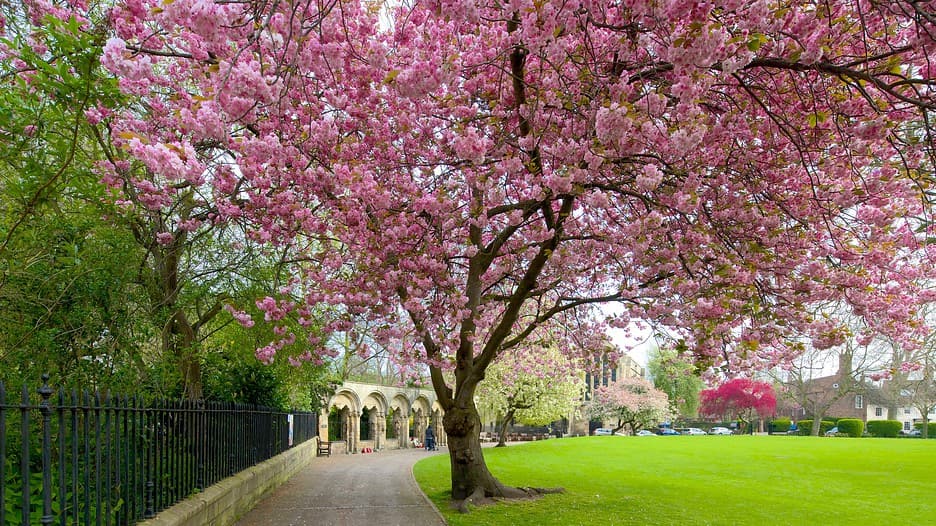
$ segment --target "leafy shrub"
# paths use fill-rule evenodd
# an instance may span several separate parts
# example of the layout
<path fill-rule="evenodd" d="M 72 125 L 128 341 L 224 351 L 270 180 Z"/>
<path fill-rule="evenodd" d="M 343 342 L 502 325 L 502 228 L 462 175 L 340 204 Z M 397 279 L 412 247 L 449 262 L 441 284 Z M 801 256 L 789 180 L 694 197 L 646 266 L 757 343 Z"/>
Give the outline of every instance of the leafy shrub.
<path fill-rule="evenodd" d="M 788 418 L 777 418 L 772 420 L 770 424 L 773 432 L 778 433 L 784 433 L 788 431 L 791 425 L 791 420 Z"/>
<path fill-rule="evenodd" d="M 811 434 L 813 420 L 809 419 L 805 419 L 798 422 L 799 431 L 800 435 L 805 435 L 807 436 Z M 822 420 L 820 426 L 820 435 L 824 434 L 828 430 L 835 426 L 835 422 L 830 420 Z"/>
<path fill-rule="evenodd" d="M 902 422 L 895 420 L 873 420 L 868 422 L 867 423 L 867 429 L 874 437 L 897 437 L 900 431 L 903 427 Z"/>
<path fill-rule="evenodd" d="M 837 424 L 839 433 L 846 434 L 851 437 L 861 437 L 864 429 L 864 423 L 861 419 L 843 418 L 838 420 Z"/>
<path fill-rule="evenodd" d="M 928 433 L 927 434 L 928 438 L 936 438 L 936 422 L 929 422 L 927 428 Z M 922 432 L 922 423 L 917 423 L 913 426 Z"/>
<path fill-rule="evenodd" d="M 798 429 L 799 435 L 810 435 L 812 426 L 812 419 L 804 419 L 797 422 Z"/>

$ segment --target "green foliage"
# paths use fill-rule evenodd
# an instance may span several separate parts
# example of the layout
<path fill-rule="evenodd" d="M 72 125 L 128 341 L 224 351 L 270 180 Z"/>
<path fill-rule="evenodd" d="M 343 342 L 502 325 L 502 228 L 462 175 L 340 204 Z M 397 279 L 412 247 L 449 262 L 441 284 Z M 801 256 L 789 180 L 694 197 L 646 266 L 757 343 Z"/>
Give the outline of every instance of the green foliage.
<path fill-rule="evenodd" d="M 2 42 L 7 48 L 0 70 L 7 74 L 0 95 L 0 364 L 0 380 L 10 383 L 37 382 L 41 373 L 50 373 L 55 386 L 79 386 L 121 390 L 136 386 L 146 377 L 144 353 L 154 332 L 148 319 L 138 311 L 142 294 L 134 283 L 141 253 L 130 231 L 115 226 L 109 217 L 116 210 L 102 201 L 106 193 L 94 165 L 104 157 L 96 137 L 102 130 L 87 121 L 85 109 L 114 106 L 122 100 L 115 79 L 102 74 L 98 62 L 104 35 L 74 21 L 47 19 L 39 26 L 31 26 L 21 12 L 23 3 L 0 3 L 7 24 Z"/>
<path fill-rule="evenodd" d="M 672 411 L 684 418 L 693 418 L 698 415 L 699 399 L 699 393 L 703 387 L 703 383 L 695 366 L 687 354 L 681 353 L 674 349 L 661 349 L 655 348 L 650 351 L 648 359 L 648 369 L 655 387 L 666 393 L 670 401 Z"/>
<path fill-rule="evenodd" d="M 579 401 L 583 387 L 583 383 L 572 363 L 553 347 L 541 347 L 530 353 L 506 353 L 487 369 L 484 380 L 479 384 L 476 393 L 477 406 L 482 416 L 493 420 L 507 417 L 526 425 L 544 425 L 567 415 L 574 410 Z M 534 359 L 551 365 L 548 371 L 536 370 Z"/>
<path fill-rule="evenodd" d="M 928 422 L 927 431 L 927 438 L 936 438 L 936 422 Z M 922 433 L 923 427 L 922 423 L 915 423 L 913 428 L 920 430 Z"/>
<path fill-rule="evenodd" d="M 564 487 L 566 492 L 531 501 L 498 503 L 473 509 L 470 514 L 460 514 L 447 505 L 451 489 L 450 460 L 447 456 L 427 457 L 413 467 L 416 480 L 452 526 L 533 524 L 538 525 L 721 525 L 730 526 L 775 524 L 794 525 L 816 524 L 816 510 L 836 509 L 836 519 L 824 522 L 838 524 L 894 524 L 894 509 L 913 509 L 921 518 L 936 515 L 936 479 L 932 475 L 936 467 L 932 444 L 919 440 L 868 440 L 856 441 L 803 438 L 730 436 L 724 437 L 617 437 L 613 440 L 589 437 L 532 442 L 521 447 L 485 449 L 485 462 L 503 483 L 515 486 Z M 900 491 L 894 491 L 895 472 L 913 484 L 901 484 Z M 880 506 L 880 495 L 887 495 L 889 506 Z"/>
<path fill-rule="evenodd" d="M 778 433 L 784 433 L 788 431 L 792 424 L 791 420 L 788 418 L 774 418 L 770 423 L 773 432 Z"/>
<path fill-rule="evenodd" d="M 312 407 L 313 392 L 306 385 L 309 375 L 265 370 L 243 355 L 276 339 L 265 329 L 258 329 L 253 342 L 242 339 L 231 363 L 221 365 L 205 354 L 233 348 L 221 345 L 212 337 L 232 319 L 219 315 L 224 304 L 251 305 L 256 298 L 271 295 L 288 275 L 278 266 L 283 254 L 258 253 L 238 224 L 216 225 L 209 220 L 198 232 L 173 231 L 180 220 L 211 216 L 213 211 L 199 208 L 194 190 L 166 209 L 152 210 L 142 206 L 116 207 L 113 192 L 101 183 L 100 162 L 121 161 L 123 153 L 112 145 L 105 110 L 126 107 L 130 100 L 119 92 L 117 80 L 98 64 L 109 26 L 107 2 L 89 7 L 87 24 L 51 18 L 33 26 L 21 2 L 0 2 L 0 14 L 7 23 L 2 34 L 4 89 L 0 91 L 0 379 L 12 383 L 36 381 L 41 373 L 50 373 L 55 386 L 144 391 L 160 397 L 198 396 L 203 380 L 201 365 L 223 375 L 212 385 L 214 398 L 273 402 L 293 406 Z M 149 176 L 144 166 L 131 162 L 121 173 L 143 180 Z M 174 242 L 168 246 L 155 242 L 160 231 L 172 231 Z M 304 342 L 309 330 L 295 331 L 297 341 Z M 121 195 L 133 204 L 133 194 Z M 222 385 L 230 377 L 234 385 Z"/>
<path fill-rule="evenodd" d="M 240 403 L 261 405 L 284 411 L 289 410 L 288 396 L 283 388 L 281 379 L 277 370 L 270 366 L 264 365 L 255 359 L 251 361 L 231 360 L 225 360 L 211 368 L 204 369 L 205 377 L 205 395 L 208 400 L 230 401 Z"/>
<path fill-rule="evenodd" d="M 141 375 L 136 361 L 146 344 L 147 322 L 138 312 L 139 298 L 132 284 L 134 267 L 137 261 L 127 234 L 104 224 L 96 211 L 74 204 L 70 213 L 37 217 L 20 227 L 20 235 L 8 246 L 13 254 L 0 260 L 7 265 L 2 271 L 6 279 L 0 291 L 0 360 L 6 362 L 0 373 L 0 380 L 10 381 L 19 378 L 35 382 L 43 372 L 52 374 L 55 386 L 89 386 L 122 390 L 138 384 Z"/>
<path fill-rule="evenodd" d="M 875 437 L 897 437 L 903 426 L 902 422 L 895 420 L 872 420 L 867 422 L 867 429 L 870 434 Z"/>
<path fill-rule="evenodd" d="M 809 419 L 799 420 L 797 424 L 799 428 L 799 435 L 810 435 L 812 430 L 813 420 Z M 819 434 L 821 435 L 830 429 L 835 426 L 835 421 L 823 419 L 820 424 Z"/>
<path fill-rule="evenodd" d="M 839 433 L 846 434 L 851 437 L 861 437 L 864 430 L 864 423 L 861 419 L 842 418 L 837 421 L 837 424 Z"/>
<path fill-rule="evenodd" d="M 112 488 L 109 503 L 106 493 L 98 494 L 96 486 L 96 477 L 90 476 L 90 485 L 84 485 L 84 478 L 81 474 L 73 485 L 69 480 L 64 487 L 65 503 L 64 510 L 59 497 L 61 480 L 55 475 L 51 479 L 52 511 L 56 519 L 65 515 L 63 521 L 68 518 L 68 524 L 80 524 L 74 517 L 83 517 L 86 511 L 93 518 L 100 514 L 102 519 L 109 524 L 118 524 L 118 515 L 126 513 L 119 489 Z M 18 432 L 10 434 L 7 438 L 7 454 L 4 458 L 3 474 L 4 478 L 0 482 L 4 487 L 4 506 L 0 511 L 0 524 L 13 525 L 21 524 L 22 513 L 23 477 L 21 470 L 21 440 Z M 29 524 L 40 524 L 43 514 L 43 482 L 41 456 L 41 443 L 34 439 L 30 442 L 29 487 Z M 12 413 L 7 421 L 10 428 L 19 428 L 19 420 L 16 413 Z M 38 419 L 34 419 L 31 432 L 33 437 L 41 436 L 41 428 Z M 53 474 L 58 472 L 58 455 L 53 446 L 52 463 Z M 92 449 L 98 445 L 89 438 Z M 73 502 L 77 502 L 77 508 L 73 507 Z M 66 467 L 72 467 L 67 460 Z"/>

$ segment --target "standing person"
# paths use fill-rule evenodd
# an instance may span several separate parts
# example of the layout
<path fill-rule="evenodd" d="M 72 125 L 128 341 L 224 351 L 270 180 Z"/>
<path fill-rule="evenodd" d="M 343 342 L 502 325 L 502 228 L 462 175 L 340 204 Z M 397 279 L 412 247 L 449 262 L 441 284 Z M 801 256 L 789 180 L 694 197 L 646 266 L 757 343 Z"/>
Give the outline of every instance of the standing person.
<path fill-rule="evenodd" d="M 431 425 L 428 425 L 425 432 L 425 446 L 427 451 L 436 450 L 434 432 Z"/>

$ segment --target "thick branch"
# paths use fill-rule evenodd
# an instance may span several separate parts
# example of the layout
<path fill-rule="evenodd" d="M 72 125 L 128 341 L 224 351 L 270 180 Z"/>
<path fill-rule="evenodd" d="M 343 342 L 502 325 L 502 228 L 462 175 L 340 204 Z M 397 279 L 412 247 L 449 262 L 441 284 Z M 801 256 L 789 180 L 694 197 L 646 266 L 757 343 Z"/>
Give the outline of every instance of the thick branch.
<path fill-rule="evenodd" d="M 442 375 L 441 370 L 436 366 L 430 364 L 430 375 L 434 390 L 439 397 L 439 402 L 445 412 L 450 410 L 453 404 L 452 392 Z M 422 343 L 426 352 L 428 360 L 433 360 L 438 361 L 442 358 L 440 349 L 429 333 L 421 319 L 415 316 L 413 312 L 407 310 L 415 329 L 422 339 Z M 397 292 L 402 304 L 405 304 L 408 298 L 408 294 L 405 288 L 401 286 L 397 288 Z"/>
<path fill-rule="evenodd" d="M 483 372 L 500 350 L 503 342 L 508 337 L 531 290 L 535 288 L 537 280 L 560 240 L 563 223 L 571 212 L 574 200 L 570 195 L 562 201 L 555 229 L 552 237 L 542 243 L 538 252 L 532 260 L 514 292 L 500 321 L 490 334 L 482 352 L 475 361 L 473 379 L 479 382 L 483 377 Z"/>

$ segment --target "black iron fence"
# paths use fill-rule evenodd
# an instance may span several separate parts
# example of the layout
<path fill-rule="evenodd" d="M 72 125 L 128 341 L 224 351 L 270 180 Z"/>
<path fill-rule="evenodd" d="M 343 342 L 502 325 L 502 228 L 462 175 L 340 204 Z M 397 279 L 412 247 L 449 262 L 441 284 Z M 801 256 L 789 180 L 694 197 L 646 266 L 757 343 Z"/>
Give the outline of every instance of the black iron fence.
<path fill-rule="evenodd" d="M 147 404 L 135 397 L 59 391 L 55 393 L 44 378 L 34 397 L 27 387 L 20 394 L 6 393 L 0 382 L 0 525 L 130 525 L 147 518 L 221 480 L 276 455 L 315 436 L 319 421 L 316 413 L 285 413 L 258 406 L 218 402 L 158 400 Z"/>

